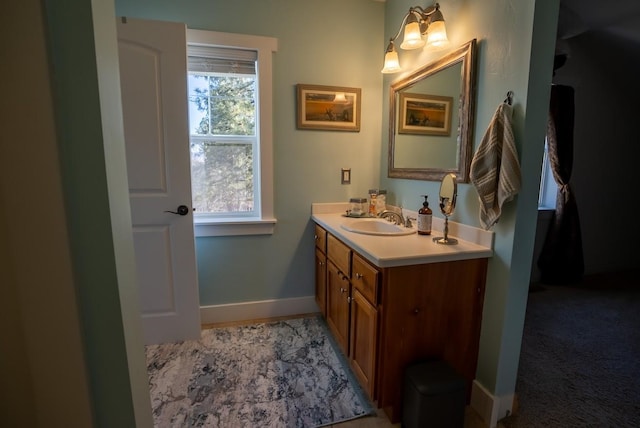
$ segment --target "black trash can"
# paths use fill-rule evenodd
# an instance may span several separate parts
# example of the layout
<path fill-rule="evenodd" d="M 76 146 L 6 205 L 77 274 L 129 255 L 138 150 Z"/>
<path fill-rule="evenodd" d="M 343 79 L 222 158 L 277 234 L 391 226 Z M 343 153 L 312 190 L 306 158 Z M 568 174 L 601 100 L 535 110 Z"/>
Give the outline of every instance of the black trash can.
<path fill-rule="evenodd" d="M 464 424 L 465 402 L 465 379 L 443 361 L 437 360 L 417 363 L 409 366 L 405 372 L 402 417 L 402 428 L 463 428 Z"/>

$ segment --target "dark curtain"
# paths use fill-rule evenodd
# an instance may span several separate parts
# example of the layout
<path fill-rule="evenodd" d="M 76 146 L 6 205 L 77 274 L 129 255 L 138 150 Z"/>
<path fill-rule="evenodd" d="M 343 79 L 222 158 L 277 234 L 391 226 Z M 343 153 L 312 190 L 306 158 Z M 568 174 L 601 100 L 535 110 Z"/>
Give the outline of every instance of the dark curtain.
<path fill-rule="evenodd" d="M 570 284 L 578 282 L 582 279 L 584 272 L 584 262 L 580 224 L 576 200 L 569 183 L 572 171 L 573 161 L 574 99 L 574 90 L 571 86 L 553 85 L 551 89 L 551 94 L 547 130 L 547 139 L 549 159 L 554 178 L 558 186 L 556 208 L 538 262 L 538 266 L 541 272 L 541 282 L 547 284 Z"/>

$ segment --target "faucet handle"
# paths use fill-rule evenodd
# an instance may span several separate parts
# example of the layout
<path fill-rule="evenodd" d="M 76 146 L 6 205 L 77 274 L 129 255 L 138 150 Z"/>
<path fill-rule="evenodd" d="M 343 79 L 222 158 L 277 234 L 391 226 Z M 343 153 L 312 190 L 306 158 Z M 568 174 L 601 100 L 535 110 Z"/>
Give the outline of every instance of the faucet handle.
<path fill-rule="evenodd" d="M 411 217 L 407 216 L 405 220 L 405 227 L 409 228 L 413 227 L 412 220 L 414 221 L 418 219 Z"/>

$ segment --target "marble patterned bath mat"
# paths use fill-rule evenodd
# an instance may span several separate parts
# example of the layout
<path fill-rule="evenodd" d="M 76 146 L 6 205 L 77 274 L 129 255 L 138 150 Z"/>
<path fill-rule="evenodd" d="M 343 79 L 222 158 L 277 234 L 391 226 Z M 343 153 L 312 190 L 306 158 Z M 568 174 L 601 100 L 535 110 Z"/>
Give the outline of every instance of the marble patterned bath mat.
<path fill-rule="evenodd" d="M 157 428 L 190 427 L 218 427 L 222 428 L 249 427 L 315 427 L 328 425 L 375 413 L 371 403 L 367 400 L 346 365 L 342 355 L 337 352 L 324 322 L 320 317 L 308 317 L 276 322 L 202 330 L 201 340 L 146 346 L 146 352 L 154 423 Z"/>

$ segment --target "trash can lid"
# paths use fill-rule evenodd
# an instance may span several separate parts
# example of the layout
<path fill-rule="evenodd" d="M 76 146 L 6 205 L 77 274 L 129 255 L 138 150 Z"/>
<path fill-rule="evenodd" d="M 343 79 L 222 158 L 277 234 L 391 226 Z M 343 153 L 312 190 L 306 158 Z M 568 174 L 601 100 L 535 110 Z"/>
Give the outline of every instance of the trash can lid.
<path fill-rule="evenodd" d="M 421 395 L 434 395 L 462 390 L 465 388 L 465 379 L 460 375 L 445 362 L 438 360 L 414 364 L 408 367 L 405 372 L 406 381 L 410 382 L 418 391 Z"/>

